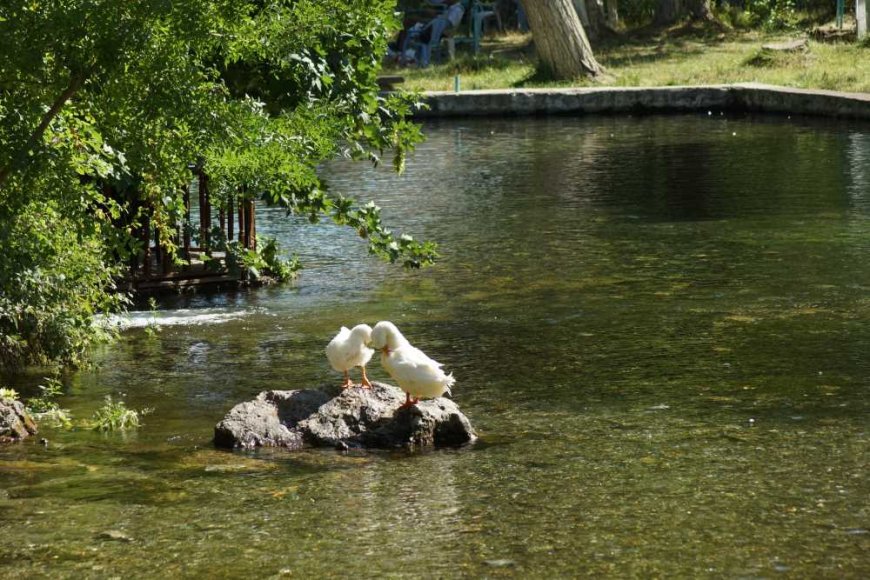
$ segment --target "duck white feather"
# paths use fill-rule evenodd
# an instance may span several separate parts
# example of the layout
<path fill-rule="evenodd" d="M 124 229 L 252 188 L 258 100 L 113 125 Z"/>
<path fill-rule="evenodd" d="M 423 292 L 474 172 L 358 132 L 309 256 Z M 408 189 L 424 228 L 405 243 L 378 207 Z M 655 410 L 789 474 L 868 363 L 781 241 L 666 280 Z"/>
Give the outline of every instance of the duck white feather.
<path fill-rule="evenodd" d="M 355 367 L 362 367 L 362 379 L 361 383 L 363 387 L 372 387 L 366 375 L 365 366 L 373 356 L 374 350 L 366 345 L 371 341 L 372 328 L 364 323 L 356 326 L 351 330 L 343 326 L 338 334 L 330 341 L 326 348 L 327 358 L 332 368 L 344 374 L 344 382 L 342 386 L 346 388 L 353 385 L 348 372 Z"/>
<path fill-rule="evenodd" d="M 442 369 L 442 365 L 411 345 L 394 324 L 388 321 L 382 321 L 377 323 L 372 331 L 371 345 L 376 349 L 381 350 L 381 362 L 387 372 L 407 395 L 406 405 L 412 405 L 422 398 L 435 398 L 451 392 L 451 388 L 455 382 L 454 376 L 445 373 Z"/>

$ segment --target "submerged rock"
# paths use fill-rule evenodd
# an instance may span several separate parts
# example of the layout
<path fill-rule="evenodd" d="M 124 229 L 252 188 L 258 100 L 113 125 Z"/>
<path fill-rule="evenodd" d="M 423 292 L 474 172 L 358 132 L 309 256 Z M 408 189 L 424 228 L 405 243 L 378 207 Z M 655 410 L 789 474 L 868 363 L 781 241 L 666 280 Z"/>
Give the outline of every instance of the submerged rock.
<path fill-rule="evenodd" d="M 96 539 L 115 541 L 129 543 L 135 541 L 131 537 L 122 532 L 115 530 L 108 530 L 98 534 Z"/>
<path fill-rule="evenodd" d="M 231 448 L 251 448 L 263 446 L 279 446 L 297 450 L 305 446 L 334 447 L 341 449 L 446 446 L 458 446 L 476 440 L 476 435 L 469 421 L 453 401 L 444 398 L 422 401 L 414 407 L 399 409 L 405 398 L 404 391 L 384 383 L 374 383 L 372 390 L 353 387 L 333 394 L 323 390 L 265 391 L 252 401 L 244 402 L 233 407 L 215 428 L 215 446 Z"/>
<path fill-rule="evenodd" d="M 0 442 L 7 442 L 20 440 L 37 433 L 37 427 L 33 420 L 27 412 L 22 402 L 13 400 L 0 398 Z"/>

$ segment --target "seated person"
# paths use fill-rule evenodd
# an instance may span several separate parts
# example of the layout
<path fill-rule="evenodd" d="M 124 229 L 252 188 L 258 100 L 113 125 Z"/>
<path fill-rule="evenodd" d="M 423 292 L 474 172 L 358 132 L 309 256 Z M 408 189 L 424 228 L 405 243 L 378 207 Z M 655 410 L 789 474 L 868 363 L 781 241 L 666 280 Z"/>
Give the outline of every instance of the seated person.
<path fill-rule="evenodd" d="M 397 35 L 396 39 L 388 44 L 388 56 L 395 58 L 399 62 L 414 58 L 414 51 L 407 52 L 409 43 L 408 34 L 412 34 L 413 38 L 417 38 L 425 23 L 443 13 L 443 4 L 437 0 L 433 4 L 426 0 L 399 0 L 397 4 L 397 11 L 402 14 L 402 28 Z"/>
<path fill-rule="evenodd" d="M 428 47 L 437 46 L 445 32 L 455 29 L 463 19 L 468 0 L 428 0 L 431 5 L 447 7 L 444 11 L 424 25 L 415 25 L 404 38 L 402 49 L 402 55 L 407 49 L 410 41 L 415 40 Z M 429 65 L 429 50 L 421 50 L 420 66 L 425 67 Z"/>

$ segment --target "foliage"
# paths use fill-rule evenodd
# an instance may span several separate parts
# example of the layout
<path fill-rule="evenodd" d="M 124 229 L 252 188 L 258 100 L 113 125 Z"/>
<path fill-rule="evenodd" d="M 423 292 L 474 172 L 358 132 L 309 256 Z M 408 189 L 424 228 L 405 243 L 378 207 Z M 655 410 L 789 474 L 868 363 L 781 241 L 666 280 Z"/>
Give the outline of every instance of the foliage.
<path fill-rule="evenodd" d="M 738 29 L 748 29 L 757 25 L 759 19 L 757 15 L 745 9 L 740 5 L 724 2 L 714 9 L 717 18 L 726 25 Z"/>
<path fill-rule="evenodd" d="M 297 256 L 286 259 L 281 257 L 279 244 L 275 238 L 271 237 L 263 240 L 258 239 L 257 247 L 260 255 L 265 265 L 265 273 L 279 281 L 286 281 L 295 277 L 297 272 L 302 267 Z"/>
<path fill-rule="evenodd" d="M 50 423 L 67 429 L 73 427 L 73 420 L 68 410 L 62 409 L 55 399 L 63 394 L 63 384 L 56 378 L 47 378 L 44 385 L 38 386 L 41 392 L 40 396 L 28 398 L 25 405 L 28 412 L 40 423 Z M 140 426 L 140 417 L 150 413 L 151 409 L 134 410 L 129 408 L 121 401 L 114 401 L 111 396 L 107 396 L 104 405 L 95 412 L 91 420 L 78 422 L 80 426 L 101 431 L 123 430 Z M 0 399 L 18 400 L 19 396 L 15 390 L 8 388 L 0 388 Z"/>
<path fill-rule="evenodd" d="M 68 411 L 61 408 L 59 404 L 54 400 L 62 394 L 63 390 L 63 384 L 56 378 L 45 378 L 45 384 L 39 386 L 41 393 L 38 397 L 31 397 L 26 402 L 26 408 L 38 421 L 51 423 L 66 428 L 72 427 L 72 419 Z"/>
<path fill-rule="evenodd" d="M 142 243 L 133 234 L 148 218 L 166 251 L 175 253 L 175 229 L 185 212 L 181 189 L 189 178 L 189 163 L 200 163 L 210 177 L 212 202 L 219 206 L 231 199 L 260 198 L 315 221 L 324 216 L 358 231 L 374 255 L 415 268 L 428 264 L 436 258 L 433 245 L 393 233 L 382 223 L 376 207 L 359 207 L 341 194 L 330 192 L 317 174 L 318 164 L 337 155 L 379 163 L 385 154 L 401 172 L 406 154 L 421 138 L 420 130 L 406 119 L 417 100 L 412 96 L 379 96 L 376 80 L 387 39 L 397 27 L 392 0 L 141 0 L 69 0 L 64 2 L 9 0 L 0 5 L 0 248 L 0 364 L 6 366 L 47 362 L 80 363 L 87 346 L 104 335 L 89 322 L 93 312 L 123 307 L 112 285 L 125 262 L 142 251 Z"/>
<path fill-rule="evenodd" d="M 255 249 L 243 247 L 238 241 L 227 242 L 226 249 L 226 260 L 229 271 L 235 274 L 246 272 L 256 280 L 260 278 L 262 270 L 266 269 L 266 264 L 261 255 Z"/>
<path fill-rule="evenodd" d="M 58 406 L 39 413 L 31 413 L 39 423 L 48 424 L 66 429 L 69 429 L 73 427 L 73 420 L 69 411 Z"/>
<path fill-rule="evenodd" d="M 756 17 L 761 22 L 764 29 L 770 31 L 789 29 L 794 28 L 797 22 L 797 15 L 795 7 L 795 0 L 760 0 L 750 4 L 748 12 Z"/>
<path fill-rule="evenodd" d="M 86 348 L 95 341 L 107 338 L 111 330 L 94 325 L 93 315 L 97 310 L 112 311 L 124 306 L 124 295 L 112 292 L 117 268 L 107 263 L 98 233 L 81 231 L 70 216 L 75 210 L 70 208 L 62 212 L 59 203 L 41 203 L 34 201 L 20 208 L 18 213 L 0 222 L 0 273 L 0 366 L 20 366 L 26 364 L 43 364 L 55 361 L 72 365 L 83 363 Z"/>
<path fill-rule="evenodd" d="M 52 400 L 62 394 L 63 386 L 61 382 L 55 378 L 46 378 L 45 385 L 38 385 L 41 392 L 40 396 L 28 399 L 27 404 L 28 410 L 33 413 L 42 413 L 57 407 L 57 403 Z"/>
<path fill-rule="evenodd" d="M 649 24 L 653 20 L 658 4 L 658 0 L 634 0 L 629 2 L 620 2 L 619 7 L 619 16 L 626 26 L 631 27 L 641 26 Z"/>
<path fill-rule="evenodd" d="M 140 416 L 150 413 L 152 409 L 145 409 L 138 411 L 128 408 L 123 401 L 114 401 L 111 396 L 106 396 L 104 405 L 95 412 L 92 419 L 92 425 L 94 430 L 103 431 L 112 431 L 136 428 L 140 427 Z"/>
<path fill-rule="evenodd" d="M 160 326 L 157 319 L 157 312 L 158 308 L 156 299 L 153 296 L 148 298 L 148 304 L 151 317 L 150 318 L 145 327 L 145 333 L 151 338 L 160 332 Z"/>
<path fill-rule="evenodd" d="M 0 390 L 0 399 L 4 399 L 8 400 L 15 401 L 19 400 L 19 394 L 13 388 L 2 387 Z"/>
<path fill-rule="evenodd" d="M 257 237 L 257 249 L 245 248 L 237 241 L 228 241 L 215 234 L 217 250 L 225 252 L 226 266 L 230 272 L 236 275 L 245 272 L 255 280 L 259 280 L 265 276 L 281 282 L 294 278 L 302 266 L 297 257 L 285 258 L 281 257 L 281 248 L 275 238 L 265 238 Z"/>

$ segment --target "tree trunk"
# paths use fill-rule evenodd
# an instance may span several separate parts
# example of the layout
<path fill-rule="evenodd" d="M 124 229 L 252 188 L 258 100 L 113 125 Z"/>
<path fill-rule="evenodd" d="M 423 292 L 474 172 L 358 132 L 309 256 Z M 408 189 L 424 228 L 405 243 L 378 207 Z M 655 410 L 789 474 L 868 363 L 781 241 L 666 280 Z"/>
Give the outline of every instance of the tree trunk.
<path fill-rule="evenodd" d="M 603 4 L 597 0 L 587 0 L 587 9 L 590 19 L 594 24 L 596 31 L 596 37 L 600 37 L 602 33 L 605 29 L 609 28 L 605 12 L 605 8 Z"/>
<path fill-rule="evenodd" d="M 605 0 L 606 16 L 606 25 L 612 30 L 616 31 L 619 25 L 618 4 L 618 0 Z"/>
<path fill-rule="evenodd" d="M 655 12 L 655 16 L 654 23 L 657 25 L 667 25 L 674 24 L 679 19 L 682 6 L 681 5 L 681 0 L 658 0 Z"/>
<path fill-rule="evenodd" d="M 615 30 L 615 27 L 609 24 L 608 17 L 605 13 L 605 7 L 597 0 L 572 0 L 585 32 L 590 40 L 600 39 L 605 29 Z"/>
<path fill-rule="evenodd" d="M 592 33 L 589 29 L 591 24 L 586 5 L 586 0 L 573 0 L 573 4 L 583 26 L 587 32 Z"/>
<path fill-rule="evenodd" d="M 549 70 L 555 79 L 571 79 L 583 76 L 595 77 L 603 73 L 603 68 L 595 58 L 583 27 L 571 0 L 521 0 L 532 32 L 541 66 Z"/>
<path fill-rule="evenodd" d="M 597 17 L 598 13 L 597 5 L 595 5 L 596 0 L 573 0 L 574 8 L 589 39 L 596 39 L 600 37 L 600 26 L 603 19 Z"/>
<path fill-rule="evenodd" d="M 693 20 L 711 21 L 716 20 L 712 12 L 711 4 L 711 0 L 687 0 L 686 4 L 690 15 Z"/>

